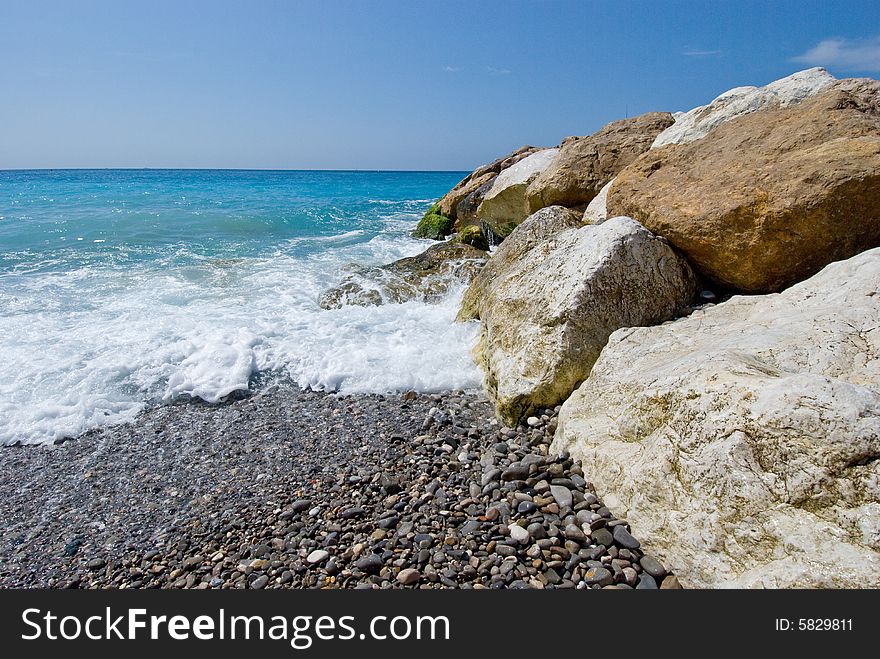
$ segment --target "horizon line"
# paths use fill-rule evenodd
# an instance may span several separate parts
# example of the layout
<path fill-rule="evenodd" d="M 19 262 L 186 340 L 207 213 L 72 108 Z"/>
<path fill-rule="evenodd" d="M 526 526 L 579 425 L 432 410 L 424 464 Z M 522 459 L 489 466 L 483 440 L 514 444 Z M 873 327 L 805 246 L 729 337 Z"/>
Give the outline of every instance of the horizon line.
<path fill-rule="evenodd" d="M 23 167 L 19 168 L 0 168 L 0 172 L 37 172 L 60 171 L 222 171 L 281 172 L 332 172 L 361 173 L 458 173 L 472 171 L 468 169 L 396 169 L 362 168 L 297 168 L 223 167 Z"/>

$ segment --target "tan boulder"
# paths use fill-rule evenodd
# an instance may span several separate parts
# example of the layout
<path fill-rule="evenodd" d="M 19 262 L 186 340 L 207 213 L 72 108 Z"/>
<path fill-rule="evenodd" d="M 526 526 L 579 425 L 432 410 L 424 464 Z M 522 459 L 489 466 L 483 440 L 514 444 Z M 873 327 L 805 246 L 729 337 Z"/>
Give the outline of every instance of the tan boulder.
<path fill-rule="evenodd" d="M 566 138 L 560 145 L 558 155 L 542 173 L 529 184 L 526 195 L 531 212 L 552 205 L 584 208 L 618 172 L 648 149 L 659 134 L 675 122 L 670 113 L 653 112 L 610 123 L 590 136 Z"/>
<path fill-rule="evenodd" d="M 777 291 L 812 275 L 827 264 L 880 244 L 880 82 L 863 78 L 840 81 L 788 108 L 761 110 L 724 123 L 694 142 L 650 150 L 619 174 L 607 196 L 608 215 L 628 214 L 678 247 L 700 271 L 719 284 L 740 291 L 758 293 Z"/>
<path fill-rule="evenodd" d="M 736 297 L 661 326 L 618 330 L 611 337 L 587 379 L 562 406 L 552 450 L 570 450 L 613 513 L 627 519 L 647 550 L 673 569 L 686 587 L 880 587 L 880 308 L 880 248 L 825 267 L 819 274 L 778 294 Z"/>

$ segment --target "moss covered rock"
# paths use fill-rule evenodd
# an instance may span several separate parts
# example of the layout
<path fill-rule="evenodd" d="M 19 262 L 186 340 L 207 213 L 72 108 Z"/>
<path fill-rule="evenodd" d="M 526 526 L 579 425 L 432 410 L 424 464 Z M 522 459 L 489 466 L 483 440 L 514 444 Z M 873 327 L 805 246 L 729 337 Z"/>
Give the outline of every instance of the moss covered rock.
<path fill-rule="evenodd" d="M 477 249 L 485 251 L 489 250 L 489 243 L 487 238 L 479 226 L 470 225 L 462 228 L 458 233 L 455 239 L 457 242 L 469 245 Z"/>
<path fill-rule="evenodd" d="M 439 209 L 440 203 L 439 201 L 430 208 L 419 222 L 416 228 L 412 233 L 413 237 L 437 240 L 443 240 L 453 232 L 454 220 L 442 214 Z"/>

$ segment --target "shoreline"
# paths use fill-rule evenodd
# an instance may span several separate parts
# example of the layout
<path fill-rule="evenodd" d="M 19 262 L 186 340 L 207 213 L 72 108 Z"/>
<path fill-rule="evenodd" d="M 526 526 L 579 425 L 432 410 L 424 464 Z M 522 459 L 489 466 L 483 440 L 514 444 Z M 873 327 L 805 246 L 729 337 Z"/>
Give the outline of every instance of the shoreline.
<path fill-rule="evenodd" d="M 495 588 L 674 587 L 678 582 L 658 562 L 643 558 L 624 522 L 614 519 L 568 456 L 546 456 L 555 426 L 555 409 L 516 429 L 500 427 L 484 394 L 472 392 L 391 395 L 322 393 L 285 385 L 274 385 L 220 405 L 186 402 L 146 409 L 132 423 L 94 430 L 50 448 L 34 446 L 5 447 L 0 476 L 10 494 L 0 504 L 6 528 L 0 547 L 0 587 L 109 588 L 391 588 Z M 642 562 L 659 577 L 649 577 Z"/>

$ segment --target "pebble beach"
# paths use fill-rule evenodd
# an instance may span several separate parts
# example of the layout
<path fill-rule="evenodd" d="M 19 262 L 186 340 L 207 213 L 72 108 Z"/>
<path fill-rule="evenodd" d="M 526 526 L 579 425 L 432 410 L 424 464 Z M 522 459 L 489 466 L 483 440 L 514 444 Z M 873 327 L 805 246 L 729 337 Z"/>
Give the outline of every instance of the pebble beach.
<path fill-rule="evenodd" d="M 643 553 L 626 520 L 616 519 L 598 497 L 580 465 L 565 453 L 554 455 L 549 450 L 558 409 L 543 409 L 515 429 L 501 426 L 484 394 L 455 391 L 438 394 L 342 395 L 275 385 L 218 406 L 190 400 L 149 408 L 130 424 L 99 429 L 50 447 L 5 447 L 0 473 L 5 495 L 0 501 L 5 530 L 0 543 L 0 587 L 97 588 L 359 588 L 504 588 L 647 589 L 680 587 L 676 578 L 654 557 Z"/>

